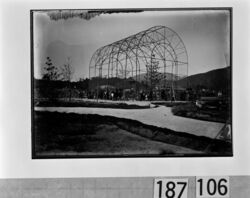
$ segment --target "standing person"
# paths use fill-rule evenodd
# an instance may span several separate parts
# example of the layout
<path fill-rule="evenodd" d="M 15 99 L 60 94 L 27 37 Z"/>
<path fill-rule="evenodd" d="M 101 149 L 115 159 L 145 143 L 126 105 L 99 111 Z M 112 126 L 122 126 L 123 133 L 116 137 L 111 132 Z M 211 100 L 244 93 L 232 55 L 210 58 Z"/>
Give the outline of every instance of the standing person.
<path fill-rule="evenodd" d="M 111 95 L 111 100 L 114 100 L 114 92 L 112 90 Z"/>

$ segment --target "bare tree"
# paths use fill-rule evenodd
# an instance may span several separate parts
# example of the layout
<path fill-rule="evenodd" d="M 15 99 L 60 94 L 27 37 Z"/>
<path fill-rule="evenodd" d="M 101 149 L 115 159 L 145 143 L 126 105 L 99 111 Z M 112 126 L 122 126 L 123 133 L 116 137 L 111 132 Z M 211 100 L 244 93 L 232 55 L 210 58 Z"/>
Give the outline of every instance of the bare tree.
<path fill-rule="evenodd" d="M 62 79 L 63 80 L 67 82 L 68 86 L 67 85 L 69 92 L 69 100 L 71 100 L 72 94 L 72 90 L 71 83 L 74 72 L 71 61 L 71 60 L 68 56 L 67 62 L 65 63 L 61 69 L 61 73 Z"/>
<path fill-rule="evenodd" d="M 63 66 L 61 70 L 62 80 L 71 82 L 73 75 L 74 72 L 73 69 L 71 61 L 71 60 L 68 56 L 67 61 Z"/>

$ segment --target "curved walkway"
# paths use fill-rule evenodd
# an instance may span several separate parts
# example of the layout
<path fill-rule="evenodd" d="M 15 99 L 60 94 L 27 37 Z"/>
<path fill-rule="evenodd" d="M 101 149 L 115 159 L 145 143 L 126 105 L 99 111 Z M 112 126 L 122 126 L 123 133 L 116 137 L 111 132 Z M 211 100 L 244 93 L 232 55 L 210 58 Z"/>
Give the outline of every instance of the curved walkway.
<path fill-rule="evenodd" d="M 67 113 L 90 114 L 95 114 L 111 116 L 122 118 L 131 119 L 139 121 L 145 124 L 156 126 L 169 129 L 180 132 L 184 132 L 195 135 L 199 136 L 203 136 L 211 138 L 215 138 L 223 127 L 224 125 L 223 123 L 219 123 L 199 120 L 181 117 L 173 115 L 170 107 L 160 106 L 156 108 L 142 109 L 115 109 L 99 108 L 77 107 L 35 107 L 36 112 L 37 111 L 64 112 Z"/>

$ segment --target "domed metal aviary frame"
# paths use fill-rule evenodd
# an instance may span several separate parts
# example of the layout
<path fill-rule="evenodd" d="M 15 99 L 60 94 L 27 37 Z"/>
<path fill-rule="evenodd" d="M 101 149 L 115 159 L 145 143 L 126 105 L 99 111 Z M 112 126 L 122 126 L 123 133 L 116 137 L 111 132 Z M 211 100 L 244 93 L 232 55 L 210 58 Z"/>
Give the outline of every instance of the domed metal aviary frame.
<path fill-rule="evenodd" d="M 143 89 L 167 89 L 171 91 L 171 97 L 175 98 L 175 91 L 181 88 L 178 85 L 178 80 L 188 75 L 188 56 L 186 48 L 180 36 L 173 30 L 164 26 L 155 26 L 151 28 L 97 49 L 94 53 L 90 61 L 89 68 L 89 77 L 92 83 L 91 87 L 94 88 L 105 85 L 111 85 L 112 79 L 121 79 L 126 80 L 134 81 L 134 90 L 138 93 Z M 149 65 L 157 65 L 156 72 L 159 75 L 157 79 L 158 83 L 154 84 L 154 87 L 150 86 L 150 81 L 152 81 L 152 72 L 149 74 Z M 125 86 L 122 87 L 120 82 L 120 88 L 129 88 Z M 141 87 L 140 84 L 146 85 Z"/>

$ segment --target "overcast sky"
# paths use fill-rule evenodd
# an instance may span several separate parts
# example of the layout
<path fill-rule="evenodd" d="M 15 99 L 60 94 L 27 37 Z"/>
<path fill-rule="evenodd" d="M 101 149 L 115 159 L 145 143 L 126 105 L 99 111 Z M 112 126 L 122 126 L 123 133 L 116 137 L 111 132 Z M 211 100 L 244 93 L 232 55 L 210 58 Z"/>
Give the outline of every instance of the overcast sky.
<path fill-rule="evenodd" d="M 190 75 L 228 66 L 230 64 L 229 60 L 230 56 L 229 46 L 230 42 L 229 35 L 229 12 L 224 10 L 218 10 L 196 11 L 192 10 L 190 11 L 147 11 L 136 13 L 124 13 L 102 14 L 94 17 L 89 20 L 83 19 L 76 17 L 68 19 L 51 20 L 46 12 L 35 12 L 34 17 L 34 70 L 36 78 L 42 78 L 41 69 L 45 64 L 46 58 L 48 55 L 56 66 L 61 66 L 66 62 L 68 57 L 70 57 L 74 68 L 74 80 L 88 77 L 89 73 L 89 63 L 92 55 L 98 48 L 152 27 L 158 25 L 169 27 L 175 31 L 182 39 L 186 47 L 188 54 L 189 75 Z"/>

